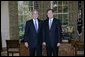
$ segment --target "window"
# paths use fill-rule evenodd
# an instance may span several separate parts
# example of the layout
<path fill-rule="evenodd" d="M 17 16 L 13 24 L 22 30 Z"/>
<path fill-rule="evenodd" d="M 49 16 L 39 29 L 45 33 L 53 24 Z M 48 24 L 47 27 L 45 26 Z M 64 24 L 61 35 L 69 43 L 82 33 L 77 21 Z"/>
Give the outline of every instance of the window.
<path fill-rule="evenodd" d="M 25 29 L 25 25 L 26 21 L 32 19 L 32 11 L 34 8 L 34 1 L 18 1 L 18 14 L 19 26 L 19 34 L 20 38 L 22 38 L 24 34 Z"/>
<path fill-rule="evenodd" d="M 68 9 L 69 5 L 68 7 L 68 1 L 51 1 L 51 9 L 55 10 L 54 11 L 54 17 L 55 17 L 61 20 L 62 22 L 62 32 L 63 38 L 61 39 L 67 39 L 65 40 L 70 39 L 70 35 L 68 38 L 67 27 L 69 24 L 69 7 Z"/>
<path fill-rule="evenodd" d="M 51 9 L 55 10 L 54 11 L 54 17 L 55 17 L 59 19 L 61 19 L 62 23 L 62 24 L 67 25 L 69 24 L 69 12 L 68 5 L 68 1 L 51 1 Z"/>

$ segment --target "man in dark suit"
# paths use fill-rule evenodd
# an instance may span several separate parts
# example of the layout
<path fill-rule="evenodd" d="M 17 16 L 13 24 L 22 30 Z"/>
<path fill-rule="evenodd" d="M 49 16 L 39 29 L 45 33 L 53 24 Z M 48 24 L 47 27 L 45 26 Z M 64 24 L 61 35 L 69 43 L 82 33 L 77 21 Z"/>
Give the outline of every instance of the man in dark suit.
<path fill-rule="evenodd" d="M 38 18 L 38 11 L 37 10 L 33 10 L 32 17 L 33 15 L 33 19 L 26 22 L 25 31 L 24 39 L 25 43 L 25 46 L 28 47 L 29 47 L 30 55 L 30 56 L 34 56 L 36 52 L 37 57 L 38 56 L 41 56 L 42 54 L 42 37 L 41 39 L 42 35 L 41 33 L 42 31 L 42 23 Z"/>
<path fill-rule="evenodd" d="M 53 52 L 53 56 L 57 56 L 58 54 L 58 46 L 60 45 L 61 31 L 61 23 L 59 19 L 53 18 L 53 14 L 54 14 L 52 9 L 50 9 L 47 11 L 47 14 L 48 18 L 44 21 L 44 25 L 43 30 L 44 28 L 43 34 L 44 32 L 43 42 L 44 40 L 43 44 L 46 45 L 47 55 L 47 56 L 51 56 Z"/>

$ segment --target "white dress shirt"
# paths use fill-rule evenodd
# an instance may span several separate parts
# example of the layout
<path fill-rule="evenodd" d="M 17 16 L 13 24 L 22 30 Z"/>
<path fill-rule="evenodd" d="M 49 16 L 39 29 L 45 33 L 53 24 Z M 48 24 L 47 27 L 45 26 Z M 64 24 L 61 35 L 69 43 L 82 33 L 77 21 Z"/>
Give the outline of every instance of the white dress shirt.
<path fill-rule="evenodd" d="M 49 30 L 51 28 L 53 20 L 53 18 L 49 19 Z"/>

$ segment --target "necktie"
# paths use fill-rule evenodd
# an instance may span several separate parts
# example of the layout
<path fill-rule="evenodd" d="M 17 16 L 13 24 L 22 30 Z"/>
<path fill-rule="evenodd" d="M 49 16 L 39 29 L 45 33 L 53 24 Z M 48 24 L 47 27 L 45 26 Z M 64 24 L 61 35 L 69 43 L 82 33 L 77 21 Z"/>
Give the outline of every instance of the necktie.
<path fill-rule="evenodd" d="M 49 23 L 49 29 L 51 29 L 52 21 L 50 18 Z"/>
<path fill-rule="evenodd" d="M 35 20 L 35 26 L 36 32 L 38 28 L 37 27 L 37 20 Z"/>

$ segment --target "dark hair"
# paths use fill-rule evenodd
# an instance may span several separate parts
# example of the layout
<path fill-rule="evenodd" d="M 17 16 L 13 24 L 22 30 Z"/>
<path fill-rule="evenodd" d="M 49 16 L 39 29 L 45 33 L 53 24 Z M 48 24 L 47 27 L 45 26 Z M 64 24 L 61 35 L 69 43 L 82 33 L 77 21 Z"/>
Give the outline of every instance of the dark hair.
<path fill-rule="evenodd" d="M 55 11 L 52 9 L 48 9 L 47 12 L 51 10 L 53 12 Z"/>

